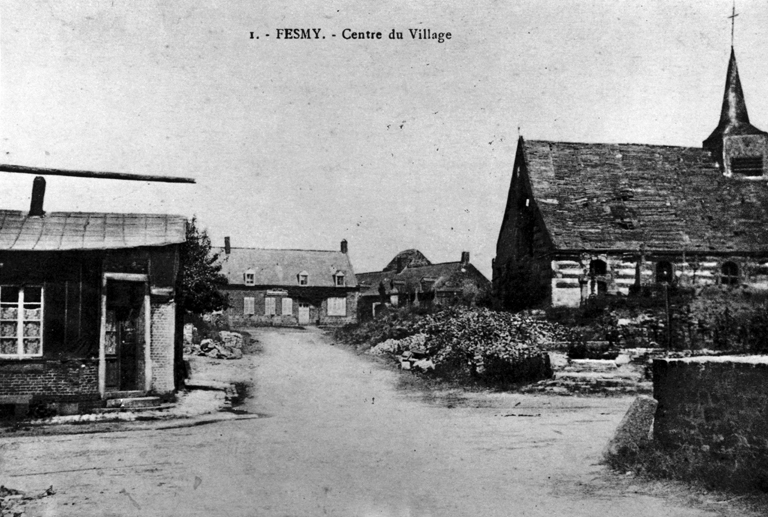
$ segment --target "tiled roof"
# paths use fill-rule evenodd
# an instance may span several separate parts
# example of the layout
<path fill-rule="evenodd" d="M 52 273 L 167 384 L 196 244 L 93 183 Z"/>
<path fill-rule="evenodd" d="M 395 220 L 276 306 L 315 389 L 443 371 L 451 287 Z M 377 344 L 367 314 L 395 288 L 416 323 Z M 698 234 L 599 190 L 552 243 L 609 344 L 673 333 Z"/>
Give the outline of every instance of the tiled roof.
<path fill-rule="evenodd" d="M 635 250 L 644 245 L 650 250 L 729 251 L 768 251 L 768 181 L 725 177 L 705 149 L 667 146 L 626 144 L 594 144 L 539 141 L 520 141 L 523 152 L 535 202 L 556 249 L 596 249 Z"/>
<path fill-rule="evenodd" d="M 358 281 L 361 285 L 361 295 L 379 295 L 379 285 L 383 283 L 388 293 L 395 286 L 400 292 L 407 291 L 412 292 L 416 290 L 423 292 L 446 290 L 461 290 L 464 280 L 473 280 L 480 287 L 490 282 L 472 265 L 459 262 L 449 262 L 417 267 L 407 267 L 399 273 L 394 270 L 357 274 Z"/>
<path fill-rule="evenodd" d="M 186 219 L 182 216 L 155 214 L 85 213 L 71 212 L 50 212 L 42 216 L 29 216 L 27 212 L 0 210 L 0 250 L 39 251 L 70 250 L 90 250 L 131 248 L 145 246 L 161 246 L 184 242 L 186 238 Z"/>
<path fill-rule="evenodd" d="M 348 255 L 339 251 L 296 250 L 263 249 L 251 248 L 231 248 L 230 254 L 226 254 L 223 249 L 219 250 L 221 254 L 222 273 L 227 277 L 230 285 L 244 285 L 245 272 L 251 270 L 255 273 L 255 285 L 282 286 L 298 286 L 298 274 L 306 272 L 308 276 L 308 286 L 323 287 L 335 287 L 334 274 L 340 271 L 344 274 L 346 287 L 357 287 L 357 281 Z"/>

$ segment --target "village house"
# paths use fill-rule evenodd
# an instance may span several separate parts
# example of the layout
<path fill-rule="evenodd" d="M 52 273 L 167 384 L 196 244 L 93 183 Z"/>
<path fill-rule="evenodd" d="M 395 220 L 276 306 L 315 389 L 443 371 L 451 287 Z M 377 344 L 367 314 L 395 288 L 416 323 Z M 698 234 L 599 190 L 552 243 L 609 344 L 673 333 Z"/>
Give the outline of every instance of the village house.
<path fill-rule="evenodd" d="M 228 285 L 220 287 L 228 295 L 230 306 L 225 313 L 231 325 L 272 325 L 277 326 L 320 325 L 337 326 L 357 321 L 357 305 L 359 289 L 355 274 L 349 258 L 347 240 L 341 240 L 340 251 L 243 248 L 231 247 L 227 236 L 221 256 L 222 273 L 228 279 Z"/>
<path fill-rule="evenodd" d="M 589 144 L 519 139 L 507 204 L 499 235 L 493 269 L 494 292 L 508 307 L 531 306 L 578 306 L 591 296 L 626 295 L 639 289 L 667 285 L 695 286 L 714 285 L 768 289 L 768 134 L 751 126 L 732 48 L 719 123 L 700 148 L 633 144 Z"/>
<path fill-rule="evenodd" d="M 361 319 L 374 317 L 386 307 L 397 307 L 409 305 L 449 305 L 461 302 L 473 303 L 478 295 L 490 288 L 490 283 L 481 272 L 471 264 L 469 252 L 462 252 L 460 261 L 432 264 L 419 250 L 409 249 L 397 254 L 382 271 L 357 274 L 361 289 L 359 306 Z"/>
<path fill-rule="evenodd" d="M 34 183 L 30 212 L 0 210 L 0 405 L 6 415 L 15 407 L 16 416 L 24 415 L 32 405 L 66 414 L 86 411 L 93 408 L 151 395 L 170 395 L 175 389 L 174 372 L 177 318 L 174 296 L 179 266 L 179 246 L 186 240 L 186 219 L 181 216 L 148 214 L 43 212 L 44 178 L 36 177 Z"/>

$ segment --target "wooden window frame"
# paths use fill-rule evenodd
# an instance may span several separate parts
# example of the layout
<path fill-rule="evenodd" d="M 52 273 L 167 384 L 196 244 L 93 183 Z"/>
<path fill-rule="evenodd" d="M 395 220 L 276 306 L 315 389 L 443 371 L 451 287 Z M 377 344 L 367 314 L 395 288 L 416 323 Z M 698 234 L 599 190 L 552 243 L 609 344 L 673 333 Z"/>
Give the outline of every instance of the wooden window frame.
<path fill-rule="evenodd" d="M 255 315 L 255 297 L 243 297 L 243 315 Z M 250 305 L 250 311 L 248 310 Z"/>
<path fill-rule="evenodd" d="M 16 335 L 12 337 L 16 338 L 16 353 L 12 354 L 0 354 L 1 358 L 19 358 L 17 359 L 43 357 L 44 315 L 44 286 L 35 284 L 23 285 L 10 285 L 0 285 L 0 290 L 9 288 L 18 289 L 18 297 L 15 303 L 16 314 L 15 318 L 2 318 L 5 309 L 12 309 L 11 303 L 4 303 L 0 304 L 0 325 L 10 325 L 12 324 L 16 326 Z M 24 293 L 25 289 L 40 289 L 40 299 L 39 303 L 33 302 L 39 309 L 39 319 L 29 319 L 25 318 L 27 308 L 24 306 L 29 304 L 24 301 Z M 32 354 L 24 353 L 24 339 L 39 339 L 39 349 L 38 353 Z M 37 336 L 24 336 L 24 322 L 39 323 L 39 332 Z M 11 340 L 10 336 L 3 339 Z"/>
<path fill-rule="evenodd" d="M 347 308 L 346 297 L 331 297 L 327 299 L 327 309 L 326 311 L 328 316 L 347 316 Z M 332 300 L 339 300 L 339 306 L 337 310 L 336 303 L 338 302 L 333 302 L 333 313 L 332 310 Z"/>

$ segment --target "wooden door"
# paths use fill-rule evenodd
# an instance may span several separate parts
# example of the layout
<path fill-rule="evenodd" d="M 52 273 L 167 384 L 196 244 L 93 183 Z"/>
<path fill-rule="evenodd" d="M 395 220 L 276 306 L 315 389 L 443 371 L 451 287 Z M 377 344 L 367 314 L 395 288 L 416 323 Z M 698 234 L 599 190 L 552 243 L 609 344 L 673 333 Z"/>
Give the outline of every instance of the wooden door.
<path fill-rule="evenodd" d="M 138 390 L 140 383 L 140 365 L 142 361 L 144 320 L 143 293 L 144 287 L 142 283 L 110 281 L 108 285 L 105 337 L 105 348 L 106 370 L 105 386 L 107 390 L 127 391 Z"/>

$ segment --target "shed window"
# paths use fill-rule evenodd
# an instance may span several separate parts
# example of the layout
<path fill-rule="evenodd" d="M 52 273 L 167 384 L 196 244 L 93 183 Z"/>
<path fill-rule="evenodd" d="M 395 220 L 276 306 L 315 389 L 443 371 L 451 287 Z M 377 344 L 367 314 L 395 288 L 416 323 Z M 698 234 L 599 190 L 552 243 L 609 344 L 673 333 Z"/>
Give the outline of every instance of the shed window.
<path fill-rule="evenodd" d="M 744 156 L 742 157 L 735 157 L 731 158 L 731 173 L 747 176 L 763 176 L 763 156 Z"/>
<path fill-rule="evenodd" d="M 735 263 L 731 262 L 727 262 L 722 265 L 721 270 L 721 284 L 726 285 L 739 285 L 739 271 L 738 267 Z"/>
<path fill-rule="evenodd" d="M 244 297 L 244 309 L 243 311 L 244 315 L 254 315 L 255 313 L 255 299 L 252 297 Z"/>
<path fill-rule="evenodd" d="M 328 316 L 346 316 L 346 298 L 337 297 L 339 298 L 327 298 L 327 312 Z"/>
<path fill-rule="evenodd" d="M 1 285 L 0 290 L 0 355 L 5 356 L 29 357 L 42 355 L 43 287 L 37 286 Z"/>
<path fill-rule="evenodd" d="M 273 297 L 266 297 L 265 300 L 265 315 L 270 316 L 275 315 L 276 313 L 276 307 L 275 298 Z"/>
<path fill-rule="evenodd" d="M 245 272 L 245 285 L 247 286 L 251 286 L 255 285 L 255 271 L 251 270 L 249 270 Z"/>
<path fill-rule="evenodd" d="M 656 265 L 656 279 L 657 283 L 671 283 L 673 278 L 673 271 L 672 264 L 667 261 L 659 261 Z"/>

